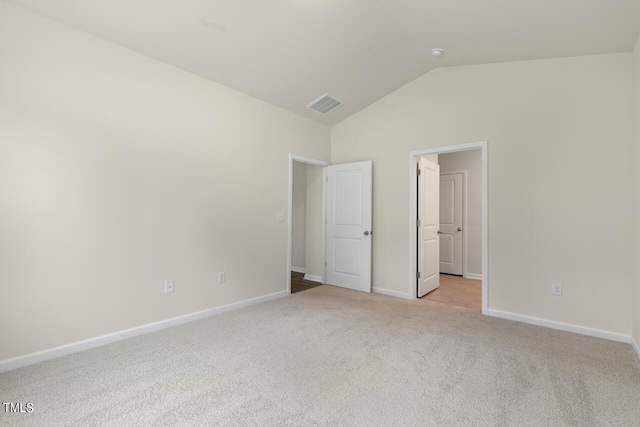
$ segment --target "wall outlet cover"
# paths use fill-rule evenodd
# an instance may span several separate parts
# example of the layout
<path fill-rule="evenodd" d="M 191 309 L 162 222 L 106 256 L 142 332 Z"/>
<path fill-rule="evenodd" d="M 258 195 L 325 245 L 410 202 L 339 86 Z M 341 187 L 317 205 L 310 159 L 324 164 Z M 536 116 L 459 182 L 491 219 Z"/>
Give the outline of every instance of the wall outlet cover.
<path fill-rule="evenodd" d="M 169 280 L 165 281 L 165 293 L 173 293 L 174 291 L 174 280 Z"/>

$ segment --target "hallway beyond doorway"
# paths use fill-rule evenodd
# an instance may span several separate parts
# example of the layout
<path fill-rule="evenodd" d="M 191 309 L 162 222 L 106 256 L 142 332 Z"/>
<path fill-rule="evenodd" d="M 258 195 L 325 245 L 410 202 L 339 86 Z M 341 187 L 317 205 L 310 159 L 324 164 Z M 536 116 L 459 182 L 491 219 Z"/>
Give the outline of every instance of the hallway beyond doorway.
<path fill-rule="evenodd" d="M 291 272 L 291 294 L 298 292 L 304 291 L 310 289 L 320 286 L 322 286 L 322 283 L 306 280 L 304 278 L 304 273 Z"/>
<path fill-rule="evenodd" d="M 472 310 L 481 312 L 482 300 L 482 281 L 473 279 L 469 279 L 458 276 L 444 274 L 440 274 L 440 285 L 438 288 L 419 299 Z"/>

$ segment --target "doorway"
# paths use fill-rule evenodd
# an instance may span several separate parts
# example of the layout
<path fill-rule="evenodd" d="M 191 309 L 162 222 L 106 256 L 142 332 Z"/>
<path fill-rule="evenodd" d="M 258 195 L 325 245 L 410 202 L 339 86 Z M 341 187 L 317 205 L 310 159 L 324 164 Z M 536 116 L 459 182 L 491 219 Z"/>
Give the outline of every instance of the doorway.
<path fill-rule="evenodd" d="M 291 294 L 292 274 L 304 274 L 301 279 L 370 293 L 372 289 L 371 276 L 372 242 L 373 235 L 372 224 L 372 162 L 368 161 L 331 165 L 326 162 L 289 154 L 289 185 L 287 263 L 287 293 Z M 321 205 L 319 210 L 309 204 L 309 189 L 307 185 L 306 205 L 306 231 L 310 226 L 310 214 L 320 218 L 320 225 L 314 228 L 314 234 L 321 229 L 312 252 L 309 248 L 311 236 L 307 230 L 305 240 L 304 267 L 301 261 L 302 246 L 299 239 L 294 237 L 294 217 L 300 217 L 299 213 L 294 213 L 294 182 L 300 174 L 298 167 L 305 167 L 307 184 L 311 173 L 318 178 L 322 172 L 322 177 L 317 187 L 321 194 L 321 204 L 319 196 L 313 197 L 313 206 Z M 317 264 L 319 258 L 319 268 L 311 270 L 311 263 Z"/>
<path fill-rule="evenodd" d="M 325 282 L 324 231 L 324 191 L 325 167 L 328 163 L 291 155 L 290 159 L 289 206 L 289 230 L 287 288 L 289 293 L 294 293 L 310 289 L 321 285 Z"/>
<path fill-rule="evenodd" d="M 487 142 L 472 143 L 410 152 L 410 294 L 413 299 L 426 295 L 425 299 L 449 305 L 478 310 L 486 314 L 488 307 L 488 276 L 487 155 Z"/>

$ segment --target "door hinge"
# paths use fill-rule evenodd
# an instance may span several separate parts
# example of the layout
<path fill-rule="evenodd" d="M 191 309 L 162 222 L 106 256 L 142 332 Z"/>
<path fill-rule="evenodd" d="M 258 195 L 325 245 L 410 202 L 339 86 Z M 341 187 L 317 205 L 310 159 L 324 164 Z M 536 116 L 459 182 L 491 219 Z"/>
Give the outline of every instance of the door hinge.
<path fill-rule="evenodd" d="M 420 227 L 420 223 L 421 224 L 419 219 L 418 221 L 417 219 L 416 226 L 419 227 Z"/>
<path fill-rule="evenodd" d="M 419 271 L 417 272 L 416 273 L 416 278 L 419 279 L 420 277 L 421 276 Z"/>
<path fill-rule="evenodd" d="M 416 175 L 419 176 L 421 175 L 421 170 L 419 164 L 417 166 L 417 170 Z"/>

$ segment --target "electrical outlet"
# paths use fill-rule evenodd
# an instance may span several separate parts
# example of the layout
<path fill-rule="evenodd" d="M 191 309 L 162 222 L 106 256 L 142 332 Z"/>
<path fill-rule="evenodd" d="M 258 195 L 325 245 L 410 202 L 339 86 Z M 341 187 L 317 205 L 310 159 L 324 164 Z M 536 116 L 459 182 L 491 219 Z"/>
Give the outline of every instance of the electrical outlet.
<path fill-rule="evenodd" d="M 298 255 L 299 255 L 299 248 L 295 248 L 295 254 Z"/>
<path fill-rule="evenodd" d="M 561 283 L 553 283 L 552 286 L 552 294 L 558 296 L 562 296 L 563 292 L 562 285 Z"/>
<path fill-rule="evenodd" d="M 279 223 L 283 223 L 285 219 L 285 214 L 283 213 L 278 213 L 277 216 L 277 222 Z"/>
<path fill-rule="evenodd" d="M 219 284 L 227 282 L 226 281 L 226 272 L 219 272 L 218 275 L 218 282 Z"/>
<path fill-rule="evenodd" d="M 173 293 L 174 291 L 174 280 L 169 280 L 165 281 L 165 293 Z"/>

